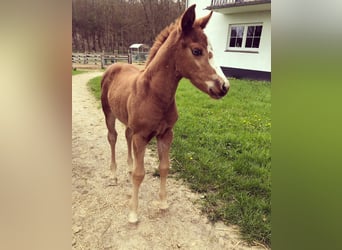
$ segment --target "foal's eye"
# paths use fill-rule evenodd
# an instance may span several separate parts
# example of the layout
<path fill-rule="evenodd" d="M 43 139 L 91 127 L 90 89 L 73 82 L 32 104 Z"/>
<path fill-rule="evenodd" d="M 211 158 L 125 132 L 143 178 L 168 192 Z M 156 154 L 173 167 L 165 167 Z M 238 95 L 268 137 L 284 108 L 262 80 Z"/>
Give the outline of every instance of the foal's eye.
<path fill-rule="evenodd" d="M 195 49 L 192 49 L 192 54 L 195 56 L 201 56 L 202 54 L 202 50 L 197 48 L 193 48 Z"/>

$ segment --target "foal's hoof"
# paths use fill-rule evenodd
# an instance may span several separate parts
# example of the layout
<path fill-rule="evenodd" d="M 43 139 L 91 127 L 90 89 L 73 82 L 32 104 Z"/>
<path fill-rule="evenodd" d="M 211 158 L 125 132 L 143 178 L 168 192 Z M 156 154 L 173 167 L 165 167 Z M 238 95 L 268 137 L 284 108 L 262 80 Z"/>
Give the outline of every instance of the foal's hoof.
<path fill-rule="evenodd" d="M 110 178 L 108 181 L 107 187 L 108 186 L 117 186 L 118 181 L 117 177 L 112 177 L 114 178 Z"/>
<path fill-rule="evenodd" d="M 167 210 L 169 207 L 168 203 L 165 201 L 160 201 L 159 208 L 162 210 Z"/>
<path fill-rule="evenodd" d="M 128 178 L 131 179 L 132 179 L 132 171 L 128 171 L 127 174 L 128 172 Z"/>
<path fill-rule="evenodd" d="M 128 218 L 129 223 L 133 224 L 137 224 L 138 220 L 137 214 L 133 212 L 130 212 Z"/>

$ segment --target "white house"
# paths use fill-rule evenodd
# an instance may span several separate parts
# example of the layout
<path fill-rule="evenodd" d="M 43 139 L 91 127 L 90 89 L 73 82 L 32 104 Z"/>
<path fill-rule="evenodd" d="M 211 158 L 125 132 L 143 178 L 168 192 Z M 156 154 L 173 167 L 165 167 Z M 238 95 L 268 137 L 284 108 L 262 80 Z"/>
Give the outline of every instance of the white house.
<path fill-rule="evenodd" d="M 271 81 L 271 0 L 187 0 L 186 5 L 188 7 L 196 3 L 196 16 L 197 18 L 208 14 L 210 10 L 214 11 L 213 15 L 205 30 L 205 31 L 211 42 L 214 50 L 215 60 L 221 67 L 226 76 Z"/>

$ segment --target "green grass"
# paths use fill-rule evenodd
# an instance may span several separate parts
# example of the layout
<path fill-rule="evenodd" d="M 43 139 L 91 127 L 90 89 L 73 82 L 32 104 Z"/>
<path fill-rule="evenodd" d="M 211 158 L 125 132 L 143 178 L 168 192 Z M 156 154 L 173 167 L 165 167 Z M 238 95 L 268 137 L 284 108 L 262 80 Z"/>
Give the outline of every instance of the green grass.
<path fill-rule="evenodd" d="M 72 70 L 72 75 L 77 75 L 82 73 L 86 73 L 88 71 L 76 70 Z"/>
<path fill-rule="evenodd" d="M 220 100 L 214 100 L 198 90 L 186 79 L 182 79 L 176 94 L 176 98 L 179 115 L 179 119 L 174 129 L 174 141 L 171 149 L 172 159 L 172 172 L 176 172 L 176 176 L 186 180 L 194 191 L 203 193 L 201 203 L 203 212 L 207 213 L 209 220 L 216 221 L 220 220 L 228 224 L 238 225 L 245 240 L 249 242 L 257 241 L 270 246 L 271 230 L 270 218 L 271 214 L 270 194 L 271 186 L 270 172 L 271 168 L 271 157 L 270 153 L 271 139 L 271 84 L 266 82 L 237 80 L 230 80 L 231 88 L 227 96 Z M 89 87 L 98 100 L 100 97 L 100 76 L 89 81 Z"/>
<path fill-rule="evenodd" d="M 101 96 L 101 82 L 102 76 L 97 76 L 99 77 L 96 77 L 92 79 L 87 83 L 88 87 L 93 94 L 96 98 L 98 100 L 100 100 Z"/>
<path fill-rule="evenodd" d="M 270 246 L 271 230 L 270 220 L 271 212 L 270 196 L 271 188 L 270 172 L 271 168 L 271 157 L 270 153 L 271 139 L 271 87 L 270 83 L 254 81 L 230 80 L 231 88 L 227 96 L 220 100 L 213 100 L 194 88 L 189 81 L 182 79 L 176 96 L 179 118 L 174 129 L 175 136 L 172 148 L 173 166 L 182 178 L 187 180 L 193 190 L 204 193 L 204 198 L 202 202 L 202 209 L 212 221 L 222 220 L 226 223 L 239 225 L 244 238 L 247 242 L 257 241 Z"/>

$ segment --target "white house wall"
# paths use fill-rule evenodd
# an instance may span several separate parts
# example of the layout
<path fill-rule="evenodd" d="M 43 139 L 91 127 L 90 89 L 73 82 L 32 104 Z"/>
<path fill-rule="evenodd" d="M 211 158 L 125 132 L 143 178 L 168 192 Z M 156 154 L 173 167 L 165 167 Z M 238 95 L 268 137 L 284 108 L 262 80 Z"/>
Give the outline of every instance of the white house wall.
<path fill-rule="evenodd" d="M 262 12 L 254 12 L 231 14 L 223 14 L 216 12 L 214 12 L 212 17 L 205 30 L 213 46 L 214 50 L 215 60 L 221 67 L 234 68 L 271 72 L 271 15 L 270 11 L 266 11 Z M 239 24 L 239 23 L 243 24 L 250 23 L 262 23 L 263 27 L 259 49 L 258 53 L 234 52 L 226 52 L 229 24 Z M 204 9 L 211 5 L 211 0 L 199 0 L 201 1 L 188 0 L 188 7 L 196 2 L 196 14 L 197 18 L 208 14 L 210 12 Z"/>

